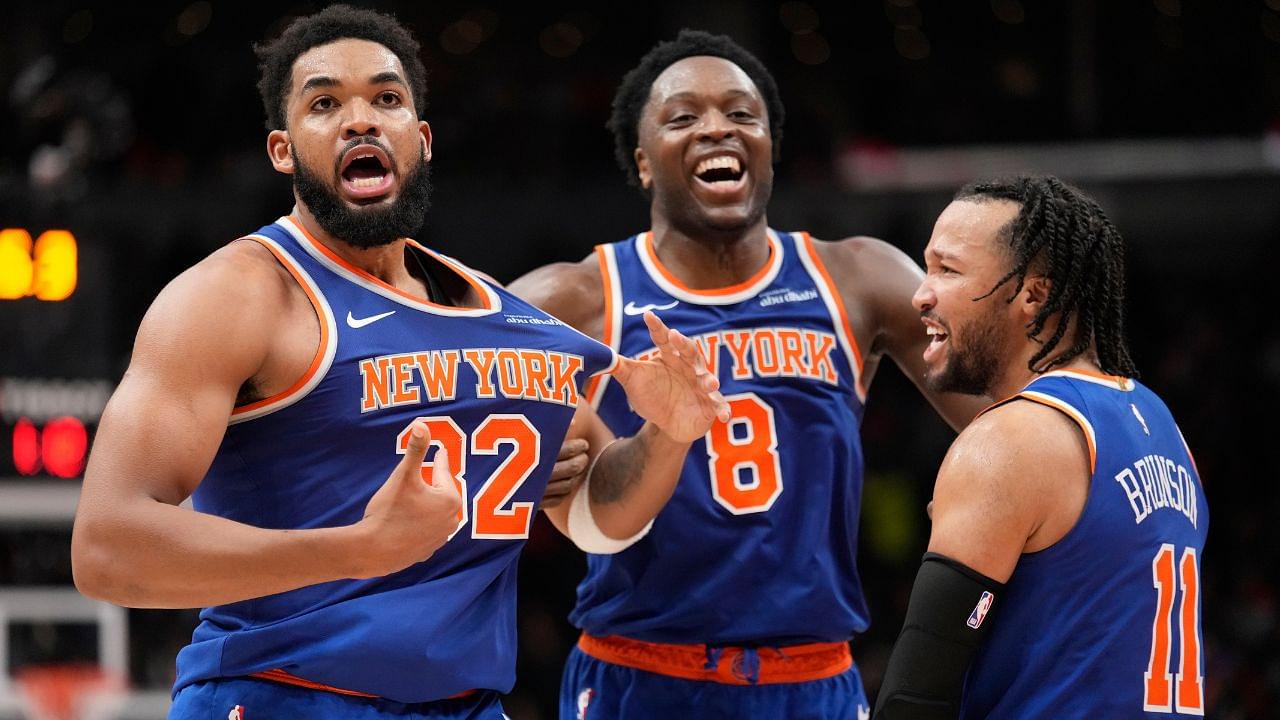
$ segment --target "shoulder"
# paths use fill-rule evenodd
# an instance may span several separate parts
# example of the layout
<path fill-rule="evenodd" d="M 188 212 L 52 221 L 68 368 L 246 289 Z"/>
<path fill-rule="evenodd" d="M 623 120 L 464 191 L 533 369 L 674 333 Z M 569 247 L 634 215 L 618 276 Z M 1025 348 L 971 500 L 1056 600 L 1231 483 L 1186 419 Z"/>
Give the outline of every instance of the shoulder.
<path fill-rule="evenodd" d="M 250 364 L 264 356 L 277 319 L 285 316 L 278 310 L 301 294 L 296 282 L 269 250 L 254 241 L 237 241 L 224 246 L 174 278 L 161 291 L 143 318 L 135 346 L 135 361 L 146 360 L 149 353 L 162 360 L 172 351 L 207 362 L 213 358 L 238 358 Z"/>
<path fill-rule="evenodd" d="M 938 490 L 956 489 L 964 492 L 985 491 L 1008 497 L 1043 497 L 1045 488 L 1071 478 L 1090 475 L 1087 443 L 1079 426 L 1061 411 L 1038 403 L 1014 399 L 981 414 L 962 431 L 948 452 L 939 473 Z"/>
<path fill-rule="evenodd" d="M 580 261 L 555 263 L 538 268 L 515 280 L 507 288 L 510 292 L 581 331 L 598 338 L 604 309 L 604 290 L 600 267 L 595 252 Z"/>
<path fill-rule="evenodd" d="M 815 251 L 837 281 L 853 275 L 872 278 L 887 272 L 896 273 L 919 274 L 919 268 L 902 250 L 883 240 L 867 236 L 852 236 L 839 240 L 827 241 L 814 239 L 813 245 Z"/>

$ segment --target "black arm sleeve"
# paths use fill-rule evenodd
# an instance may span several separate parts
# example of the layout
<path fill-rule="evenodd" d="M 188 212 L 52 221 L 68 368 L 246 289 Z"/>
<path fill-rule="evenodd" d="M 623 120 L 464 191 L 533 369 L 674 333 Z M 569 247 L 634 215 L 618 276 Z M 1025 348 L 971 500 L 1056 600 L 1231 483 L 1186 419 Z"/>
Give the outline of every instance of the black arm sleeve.
<path fill-rule="evenodd" d="M 993 619 L 991 613 L 1003 592 L 1003 585 L 950 558 L 934 553 L 926 553 L 914 584 L 903 628 L 893 649 L 878 697 L 874 717 L 878 720 L 940 720 L 958 718 L 963 680 L 973 655 L 984 639 Z"/>

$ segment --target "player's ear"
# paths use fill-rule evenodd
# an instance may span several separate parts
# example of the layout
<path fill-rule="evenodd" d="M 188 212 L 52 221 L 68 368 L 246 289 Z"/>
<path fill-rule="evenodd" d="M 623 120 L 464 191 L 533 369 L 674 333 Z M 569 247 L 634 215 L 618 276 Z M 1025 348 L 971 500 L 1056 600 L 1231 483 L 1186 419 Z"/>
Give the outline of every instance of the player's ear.
<path fill-rule="evenodd" d="M 287 131 L 281 130 L 273 130 L 267 135 L 267 152 L 274 168 L 278 172 L 285 174 L 293 174 L 295 170 L 291 143 Z"/>
<path fill-rule="evenodd" d="M 432 132 L 429 124 L 425 121 L 419 121 L 419 131 L 422 139 L 423 149 L 423 162 L 430 162 L 432 158 Z"/>
<path fill-rule="evenodd" d="M 1047 302 L 1052 285 L 1051 279 L 1043 275 L 1028 275 L 1025 279 L 1023 289 L 1018 299 L 1024 314 L 1029 320 L 1037 315 Z"/>
<path fill-rule="evenodd" d="M 650 168 L 647 157 L 642 149 L 638 147 L 634 151 L 634 158 L 641 187 L 647 191 L 651 189 L 652 179 Z"/>

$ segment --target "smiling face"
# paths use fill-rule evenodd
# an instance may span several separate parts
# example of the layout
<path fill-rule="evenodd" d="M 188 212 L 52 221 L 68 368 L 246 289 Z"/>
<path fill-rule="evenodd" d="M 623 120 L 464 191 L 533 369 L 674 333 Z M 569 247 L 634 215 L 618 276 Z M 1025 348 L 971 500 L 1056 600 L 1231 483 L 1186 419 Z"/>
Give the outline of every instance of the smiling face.
<path fill-rule="evenodd" d="M 772 190 L 772 143 L 766 106 L 754 82 L 735 64 L 719 57 L 695 56 L 671 64 L 654 81 L 638 127 L 639 146 L 635 155 L 642 186 L 652 191 L 654 211 L 677 226 L 695 230 L 733 231 L 749 228 L 762 219 Z"/>
<path fill-rule="evenodd" d="M 953 201 L 939 217 L 925 252 L 926 276 L 912 299 L 932 340 L 924 352 L 926 382 L 934 391 L 984 395 L 1021 356 L 1019 350 L 1025 348 L 1026 298 L 1031 289 L 1024 289 L 1011 304 L 1004 289 L 986 295 L 1010 269 L 1010 256 L 1002 241 L 1004 228 L 1017 216 L 1020 205 L 1006 200 L 972 201 Z"/>
<path fill-rule="evenodd" d="M 425 122 L 418 120 L 401 62 L 393 52 L 378 43 L 355 39 L 343 39 L 312 48 L 295 59 L 285 105 L 287 130 L 275 130 L 268 137 L 268 151 L 277 170 L 294 175 L 295 195 L 328 234 L 361 248 L 386 244 L 416 231 L 424 221 L 429 191 L 430 128 Z"/>

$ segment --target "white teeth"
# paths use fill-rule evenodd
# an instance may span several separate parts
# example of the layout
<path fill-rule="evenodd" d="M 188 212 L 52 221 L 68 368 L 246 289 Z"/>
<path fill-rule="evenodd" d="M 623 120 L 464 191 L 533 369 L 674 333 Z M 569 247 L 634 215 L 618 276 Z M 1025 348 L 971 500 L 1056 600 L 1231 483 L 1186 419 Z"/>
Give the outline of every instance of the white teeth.
<path fill-rule="evenodd" d="M 740 164 L 738 158 L 731 156 L 718 156 L 706 159 L 700 162 L 695 169 L 695 175 L 700 175 L 710 170 L 723 168 L 730 169 L 734 172 L 740 172 Z"/>
<path fill-rule="evenodd" d="M 936 328 L 931 326 L 927 326 L 926 331 L 927 335 L 932 336 L 937 335 L 940 331 Z"/>
<path fill-rule="evenodd" d="M 379 175 L 373 177 L 356 179 L 348 181 L 351 186 L 359 189 L 375 187 L 381 185 L 386 175 Z"/>

